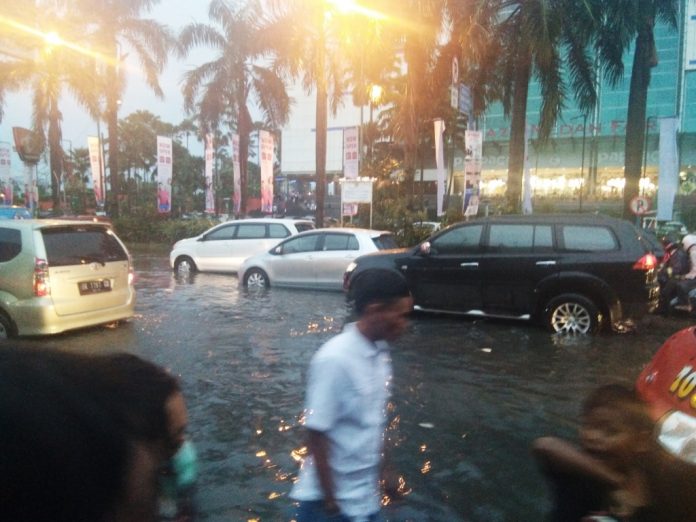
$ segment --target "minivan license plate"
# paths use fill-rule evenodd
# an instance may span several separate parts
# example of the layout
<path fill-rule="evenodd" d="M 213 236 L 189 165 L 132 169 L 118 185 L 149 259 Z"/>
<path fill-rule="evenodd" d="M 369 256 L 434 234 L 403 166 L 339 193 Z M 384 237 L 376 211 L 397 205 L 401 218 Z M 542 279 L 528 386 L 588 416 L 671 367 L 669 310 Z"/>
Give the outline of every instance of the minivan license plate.
<path fill-rule="evenodd" d="M 104 280 L 96 281 L 86 281 L 78 283 L 78 287 L 80 295 L 86 295 L 111 291 L 111 284 L 109 278 Z"/>

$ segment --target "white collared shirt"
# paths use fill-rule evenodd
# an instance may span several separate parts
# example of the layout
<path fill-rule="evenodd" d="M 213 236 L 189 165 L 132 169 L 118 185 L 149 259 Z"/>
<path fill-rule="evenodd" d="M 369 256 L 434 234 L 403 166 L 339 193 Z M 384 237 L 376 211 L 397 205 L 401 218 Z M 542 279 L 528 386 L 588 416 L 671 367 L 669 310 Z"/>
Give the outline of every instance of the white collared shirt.
<path fill-rule="evenodd" d="M 329 441 L 329 465 L 332 470 L 336 501 L 344 514 L 358 521 L 379 510 L 379 471 L 383 447 L 387 403 L 390 393 L 392 374 L 391 361 L 386 342 L 373 343 L 362 335 L 355 324 L 345 325 L 343 332 L 325 343 L 312 358 L 309 369 L 306 403 L 305 427 L 324 433 Z M 312 455 L 302 463 L 298 482 L 294 485 L 291 496 L 298 500 L 318 500 L 324 498 Z"/>

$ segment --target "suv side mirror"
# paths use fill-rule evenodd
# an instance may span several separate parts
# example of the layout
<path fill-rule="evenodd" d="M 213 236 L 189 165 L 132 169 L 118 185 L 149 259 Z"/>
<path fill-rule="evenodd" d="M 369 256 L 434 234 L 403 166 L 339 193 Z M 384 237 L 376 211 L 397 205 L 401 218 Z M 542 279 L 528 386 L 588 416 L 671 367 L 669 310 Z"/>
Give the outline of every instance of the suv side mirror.
<path fill-rule="evenodd" d="M 419 253 L 424 256 L 429 256 L 431 252 L 431 245 L 429 241 L 424 241 L 426 242 L 421 243 L 419 247 Z"/>
<path fill-rule="evenodd" d="M 272 252 L 275 255 L 281 255 L 283 252 L 282 246 L 279 245 L 274 248 Z"/>

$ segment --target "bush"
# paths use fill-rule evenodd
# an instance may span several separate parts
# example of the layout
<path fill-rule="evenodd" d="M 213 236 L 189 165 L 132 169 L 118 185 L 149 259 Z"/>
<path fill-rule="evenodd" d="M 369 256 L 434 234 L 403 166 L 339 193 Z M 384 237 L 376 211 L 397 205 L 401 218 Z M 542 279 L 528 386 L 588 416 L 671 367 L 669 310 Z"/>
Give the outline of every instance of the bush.
<path fill-rule="evenodd" d="M 158 243 L 171 244 L 183 238 L 197 236 L 218 222 L 208 218 L 188 219 L 174 219 L 154 213 L 143 213 L 136 215 L 120 217 L 113 220 L 113 225 L 116 232 L 123 241 L 137 243 Z"/>

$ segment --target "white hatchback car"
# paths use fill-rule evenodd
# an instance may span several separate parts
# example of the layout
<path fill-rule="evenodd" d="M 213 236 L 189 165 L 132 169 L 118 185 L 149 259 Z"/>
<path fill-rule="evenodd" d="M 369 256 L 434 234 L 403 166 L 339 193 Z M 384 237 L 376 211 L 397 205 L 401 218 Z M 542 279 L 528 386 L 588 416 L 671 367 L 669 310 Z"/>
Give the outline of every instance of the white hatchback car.
<path fill-rule="evenodd" d="M 261 218 L 229 221 L 213 227 L 196 237 L 183 239 L 175 243 L 170 253 L 170 265 L 172 269 L 181 274 L 197 271 L 236 273 L 244 260 L 251 256 L 269 249 L 283 239 L 303 231 L 313 229 L 315 225 L 309 220 Z"/>
<path fill-rule="evenodd" d="M 125 247 L 108 225 L 89 222 L 26 219 L 0 221 L 0 339 L 21 335 L 41 335 L 58 333 L 68 330 L 124 320 L 133 316 L 135 303 L 134 275 L 130 256 Z"/>
<path fill-rule="evenodd" d="M 378 251 L 397 248 L 392 232 L 354 228 L 327 228 L 304 232 L 280 243 L 268 252 L 256 255 L 245 261 L 239 271 L 240 281 L 243 286 L 250 289 L 261 289 L 272 286 L 342 290 L 343 277 L 347 267 L 358 256 Z"/>

